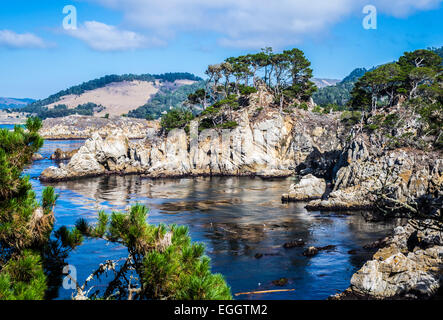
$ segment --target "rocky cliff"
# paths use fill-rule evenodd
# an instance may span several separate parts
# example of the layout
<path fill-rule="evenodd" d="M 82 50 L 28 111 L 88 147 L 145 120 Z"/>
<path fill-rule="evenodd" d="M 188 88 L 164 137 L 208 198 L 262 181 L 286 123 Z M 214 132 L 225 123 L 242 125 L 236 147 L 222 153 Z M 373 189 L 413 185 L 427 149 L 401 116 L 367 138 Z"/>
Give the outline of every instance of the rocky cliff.
<path fill-rule="evenodd" d="M 276 108 L 259 104 L 266 99 L 260 92 L 251 97 L 249 107 L 233 112 L 231 116 L 238 124 L 234 129 L 213 129 L 199 130 L 198 120 L 191 122 L 188 133 L 183 130 L 173 130 L 166 136 L 159 131 L 146 137 L 143 141 L 131 142 L 127 134 L 119 130 L 113 131 L 104 138 L 95 132 L 68 164 L 46 169 L 41 175 L 41 179 L 51 181 L 73 179 L 82 177 L 114 173 L 126 174 L 139 173 L 152 178 L 206 175 L 229 175 L 244 176 L 253 175 L 267 177 L 289 176 L 296 171 L 307 173 L 314 171 L 319 175 L 329 172 L 337 160 L 344 141 L 343 130 L 337 117 L 320 115 L 294 108 L 291 112 L 281 112 Z"/>
<path fill-rule="evenodd" d="M 89 116 L 72 115 L 67 117 L 57 118 L 49 118 L 43 121 L 43 126 L 39 133 L 44 139 L 51 140 L 80 139 L 86 139 L 91 138 L 93 133 L 98 132 L 103 138 L 115 130 L 118 129 L 130 139 L 143 139 L 158 128 L 158 123 L 151 121 L 122 117 L 111 117 L 108 119 Z"/>
<path fill-rule="evenodd" d="M 389 202 L 393 205 L 399 206 L 404 204 L 413 202 L 430 194 L 435 198 L 443 198 L 443 157 L 440 149 L 419 146 L 419 123 L 413 114 L 408 118 L 403 119 L 404 125 L 393 128 L 390 132 L 361 130 L 358 124 L 347 133 L 346 143 L 341 151 L 335 164 L 326 167 L 330 171 L 323 175 L 318 172 L 308 172 L 300 171 L 301 178 L 300 182 L 291 186 L 288 194 L 283 195 L 284 200 L 294 201 L 315 199 L 307 204 L 307 209 L 318 210 L 338 210 L 371 209 L 380 202 Z M 413 135 L 412 143 L 399 143 L 399 138 Z M 325 181 L 318 181 L 324 177 L 330 184 L 330 188 L 324 188 Z M 315 177 L 309 176 L 302 177 L 307 173 L 314 173 Z M 313 187 L 317 190 L 313 196 Z M 323 195 L 317 194 L 323 190 Z M 382 111 L 378 116 L 384 115 Z M 313 162 L 311 169 L 315 167 Z"/>
<path fill-rule="evenodd" d="M 382 190 L 391 199 L 405 203 L 411 199 L 417 199 L 423 196 L 431 194 L 436 195 L 442 192 L 443 182 L 443 159 L 439 151 L 424 151 L 408 148 L 386 149 L 371 146 L 371 142 L 361 137 L 357 137 L 344 150 L 334 170 L 333 188 L 327 199 L 310 201 L 306 207 L 315 210 L 340 210 L 372 208 L 377 200 L 377 193 Z"/>

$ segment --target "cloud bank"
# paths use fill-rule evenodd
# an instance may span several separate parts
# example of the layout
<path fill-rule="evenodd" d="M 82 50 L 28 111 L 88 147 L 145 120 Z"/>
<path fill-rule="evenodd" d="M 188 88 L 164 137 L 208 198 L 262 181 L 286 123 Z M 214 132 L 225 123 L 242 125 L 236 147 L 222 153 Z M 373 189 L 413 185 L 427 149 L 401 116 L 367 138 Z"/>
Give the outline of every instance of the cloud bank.
<path fill-rule="evenodd" d="M 375 5 L 380 13 L 400 18 L 404 18 L 418 11 L 434 9 L 440 5 L 442 0 L 332 0 L 201 0 L 88 0 L 123 13 L 125 24 L 165 40 L 184 31 L 192 31 L 215 32 L 218 36 L 218 43 L 224 46 L 241 47 L 259 47 L 265 45 L 283 46 L 300 42 L 307 35 L 317 34 L 326 31 L 337 23 L 352 15 L 359 15 L 363 17 L 361 12 L 363 7 L 368 4 Z"/>
<path fill-rule="evenodd" d="M 121 30 L 114 26 L 95 21 L 87 21 L 75 30 L 66 30 L 66 33 L 75 38 L 82 40 L 91 48 L 98 51 L 121 51 L 142 48 L 146 47 L 163 45 L 163 42 L 155 38 L 149 38 L 133 31 Z"/>

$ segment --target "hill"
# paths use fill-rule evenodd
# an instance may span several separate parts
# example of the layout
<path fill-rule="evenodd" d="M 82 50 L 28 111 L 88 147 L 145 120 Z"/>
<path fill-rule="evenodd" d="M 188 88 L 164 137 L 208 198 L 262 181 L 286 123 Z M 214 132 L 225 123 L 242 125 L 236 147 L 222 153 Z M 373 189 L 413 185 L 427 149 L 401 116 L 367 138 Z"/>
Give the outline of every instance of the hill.
<path fill-rule="evenodd" d="M 125 75 L 110 75 L 83 83 L 61 91 L 44 99 L 32 103 L 21 110 L 24 112 L 35 114 L 43 119 L 50 118 L 67 116 L 73 114 L 100 116 L 108 115 L 113 116 L 125 115 L 141 106 L 146 105 L 157 93 L 171 94 L 182 87 L 191 86 L 202 79 L 190 73 L 165 73 L 167 74 L 155 75 L 146 74 L 140 75 L 127 74 Z"/>
<path fill-rule="evenodd" d="M 363 68 L 356 68 L 347 76 L 341 81 L 334 85 L 323 87 L 324 88 L 319 87 L 319 90 L 313 94 L 313 99 L 316 104 L 321 105 L 335 104 L 336 105 L 343 106 L 349 101 L 350 97 L 350 93 L 352 90 L 356 81 L 368 71 L 367 69 Z"/>
<path fill-rule="evenodd" d="M 333 79 L 317 78 L 312 78 L 311 80 L 318 88 L 322 88 L 335 85 L 341 81 L 342 80 L 337 79 Z"/>
<path fill-rule="evenodd" d="M 24 107 L 29 104 L 35 101 L 34 99 L 24 98 L 22 99 L 14 98 L 0 97 L 0 110 L 7 109 L 15 109 Z"/>

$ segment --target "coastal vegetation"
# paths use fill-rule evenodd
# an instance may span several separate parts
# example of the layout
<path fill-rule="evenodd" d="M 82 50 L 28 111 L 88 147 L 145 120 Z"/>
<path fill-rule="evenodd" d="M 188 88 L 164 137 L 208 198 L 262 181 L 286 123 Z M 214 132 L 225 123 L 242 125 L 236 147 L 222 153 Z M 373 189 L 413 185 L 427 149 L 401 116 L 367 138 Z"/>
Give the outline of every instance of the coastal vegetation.
<path fill-rule="evenodd" d="M 407 52 L 396 62 L 386 64 L 366 73 L 356 83 L 351 93 L 352 98 L 349 103 L 350 109 L 361 112 L 362 117 L 360 120 L 364 129 L 388 136 L 393 146 L 411 146 L 421 149 L 432 148 L 443 149 L 443 90 L 442 86 L 443 78 L 442 58 L 434 52 L 427 50 L 417 50 L 413 52 Z M 412 120 L 416 122 L 415 126 L 410 126 Z"/>
<path fill-rule="evenodd" d="M 18 126 L 12 131 L 0 129 L 0 274 L 0 300 L 30 300 L 48 298 L 52 297 L 60 284 L 62 268 L 65 260 L 74 243 L 67 241 L 61 242 L 61 238 L 68 236 L 71 233 L 59 230 L 51 236 L 53 230 L 54 218 L 53 209 L 57 198 L 52 187 L 44 188 L 42 195 L 42 201 L 38 202 L 28 177 L 22 175 L 23 168 L 30 163 L 33 155 L 43 144 L 43 139 L 37 134 L 42 122 L 37 118 L 27 118 L 26 129 Z"/>
<path fill-rule="evenodd" d="M 90 225 L 83 219 L 77 220 L 75 231 L 86 237 L 101 238 L 107 241 L 125 246 L 128 250 L 128 257 L 122 260 L 120 265 L 114 261 L 107 261 L 99 267 L 83 285 L 78 285 L 76 299 L 84 299 L 88 291 L 88 283 L 93 279 L 102 277 L 106 272 L 115 274 L 113 278 L 102 292 L 98 290 L 87 298 L 94 299 L 163 299 L 186 300 L 227 300 L 232 299 L 230 290 L 221 274 L 212 274 L 210 267 L 210 259 L 204 255 L 204 245 L 196 243 L 192 243 L 188 233 L 188 228 L 183 226 L 166 226 L 162 224 L 156 226 L 148 223 L 148 210 L 144 205 L 136 204 L 127 213 L 113 212 L 110 216 L 103 211 L 99 212 L 98 221 L 95 225 Z"/>
<path fill-rule="evenodd" d="M 323 108 L 329 104 L 337 105 L 346 108 L 348 104 L 351 99 L 351 92 L 353 89 L 355 84 L 367 71 L 372 71 L 378 67 L 376 67 L 369 70 L 365 68 L 356 68 L 347 76 L 340 82 L 335 85 L 321 88 L 313 94 L 313 98 L 314 102 Z M 443 47 L 438 48 L 429 48 L 426 50 L 432 52 L 443 58 Z"/>
<path fill-rule="evenodd" d="M 229 288 L 221 275 L 211 273 L 209 257 L 204 256 L 204 247 L 200 244 L 192 243 L 186 227 L 158 225 L 150 225 L 146 222 L 148 210 L 144 206 L 134 205 L 128 213 L 113 213 L 109 216 L 100 211 L 97 226 L 89 226 L 86 221 L 80 219 L 74 228 L 61 227 L 54 231 L 54 206 L 58 197 L 52 187 L 48 187 L 43 190 L 41 203 L 37 199 L 28 176 L 21 175 L 24 167 L 30 163 L 33 155 L 43 146 L 43 140 L 37 132 L 41 127 L 41 119 L 31 117 L 27 119 L 26 128 L 16 126 L 12 132 L 6 129 L 0 129 L 0 300 L 37 300 L 54 298 L 61 283 L 66 259 L 71 251 L 83 243 L 85 237 L 103 238 L 108 241 L 118 243 L 128 248 L 129 255 L 124 264 L 101 297 L 107 299 L 231 299 Z M 93 275 L 97 276 L 105 271 L 110 262 L 108 261 Z M 134 271 L 138 276 L 137 280 L 130 273 Z M 89 298 L 98 298 L 97 293 Z"/>
<path fill-rule="evenodd" d="M 209 65 L 205 73 L 209 77 L 204 88 L 200 88 L 189 95 L 185 104 L 192 110 L 201 110 L 198 114 L 200 121 L 200 130 L 212 128 L 223 128 L 228 129 L 235 128 L 237 124 L 233 119 L 232 111 L 237 111 L 249 105 L 249 96 L 257 91 L 261 85 L 272 93 L 274 98 L 273 105 L 283 112 L 288 105 L 298 105 L 309 101 L 312 95 L 317 89 L 312 80 L 312 71 L 309 61 L 301 50 L 295 48 L 275 54 L 272 48 L 268 47 L 258 53 L 245 55 L 237 57 L 229 57 L 219 64 Z M 184 127 L 188 124 L 177 120 L 175 124 L 168 121 L 168 129 Z M 165 115 L 164 119 L 171 119 L 170 115 Z M 171 111 L 176 114 L 176 110 Z"/>
<path fill-rule="evenodd" d="M 64 117 L 75 114 L 80 115 L 92 116 L 95 112 L 99 112 L 105 109 L 103 106 L 90 102 L 85 104 L 79 105 L 74 108 L 68 108 L 65 104 L 55 105 L 52 109 L 45 106 L 37 106 L 29 105 L 21 109 L 22 112 L 30 113 L 42 120 L 49 118 L 53 118 Z"/>

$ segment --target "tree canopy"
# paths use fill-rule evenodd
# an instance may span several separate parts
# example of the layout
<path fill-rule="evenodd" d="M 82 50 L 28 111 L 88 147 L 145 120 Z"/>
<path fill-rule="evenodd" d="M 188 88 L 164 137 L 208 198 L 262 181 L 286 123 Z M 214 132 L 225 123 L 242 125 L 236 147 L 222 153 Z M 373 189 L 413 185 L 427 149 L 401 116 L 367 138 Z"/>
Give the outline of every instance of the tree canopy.
<path fill-rule="evenodd" d="M 11 131 L 4 129 L 0 129 L 0 300 L 37 300 L 54 296 L 54 292 L 60 283 L 64 260 L 73 246 L 72 242 L 66 241 L 63 245 L 60 241 L 60 236 L 68 236 L 70 232 L 60 233 L 51 238 L 54 220 L 53 209 L 57 198 L 52 187 L 44 188 L 41 203 L 38 202 L 28 177 L 22 175 L 23 168 L 30 163 L 33 155 L 44 144 L 37 131 L 41 128 L 41 121 L 37 118 L 28 118 L 25 128 L 17 126 Z"/>

